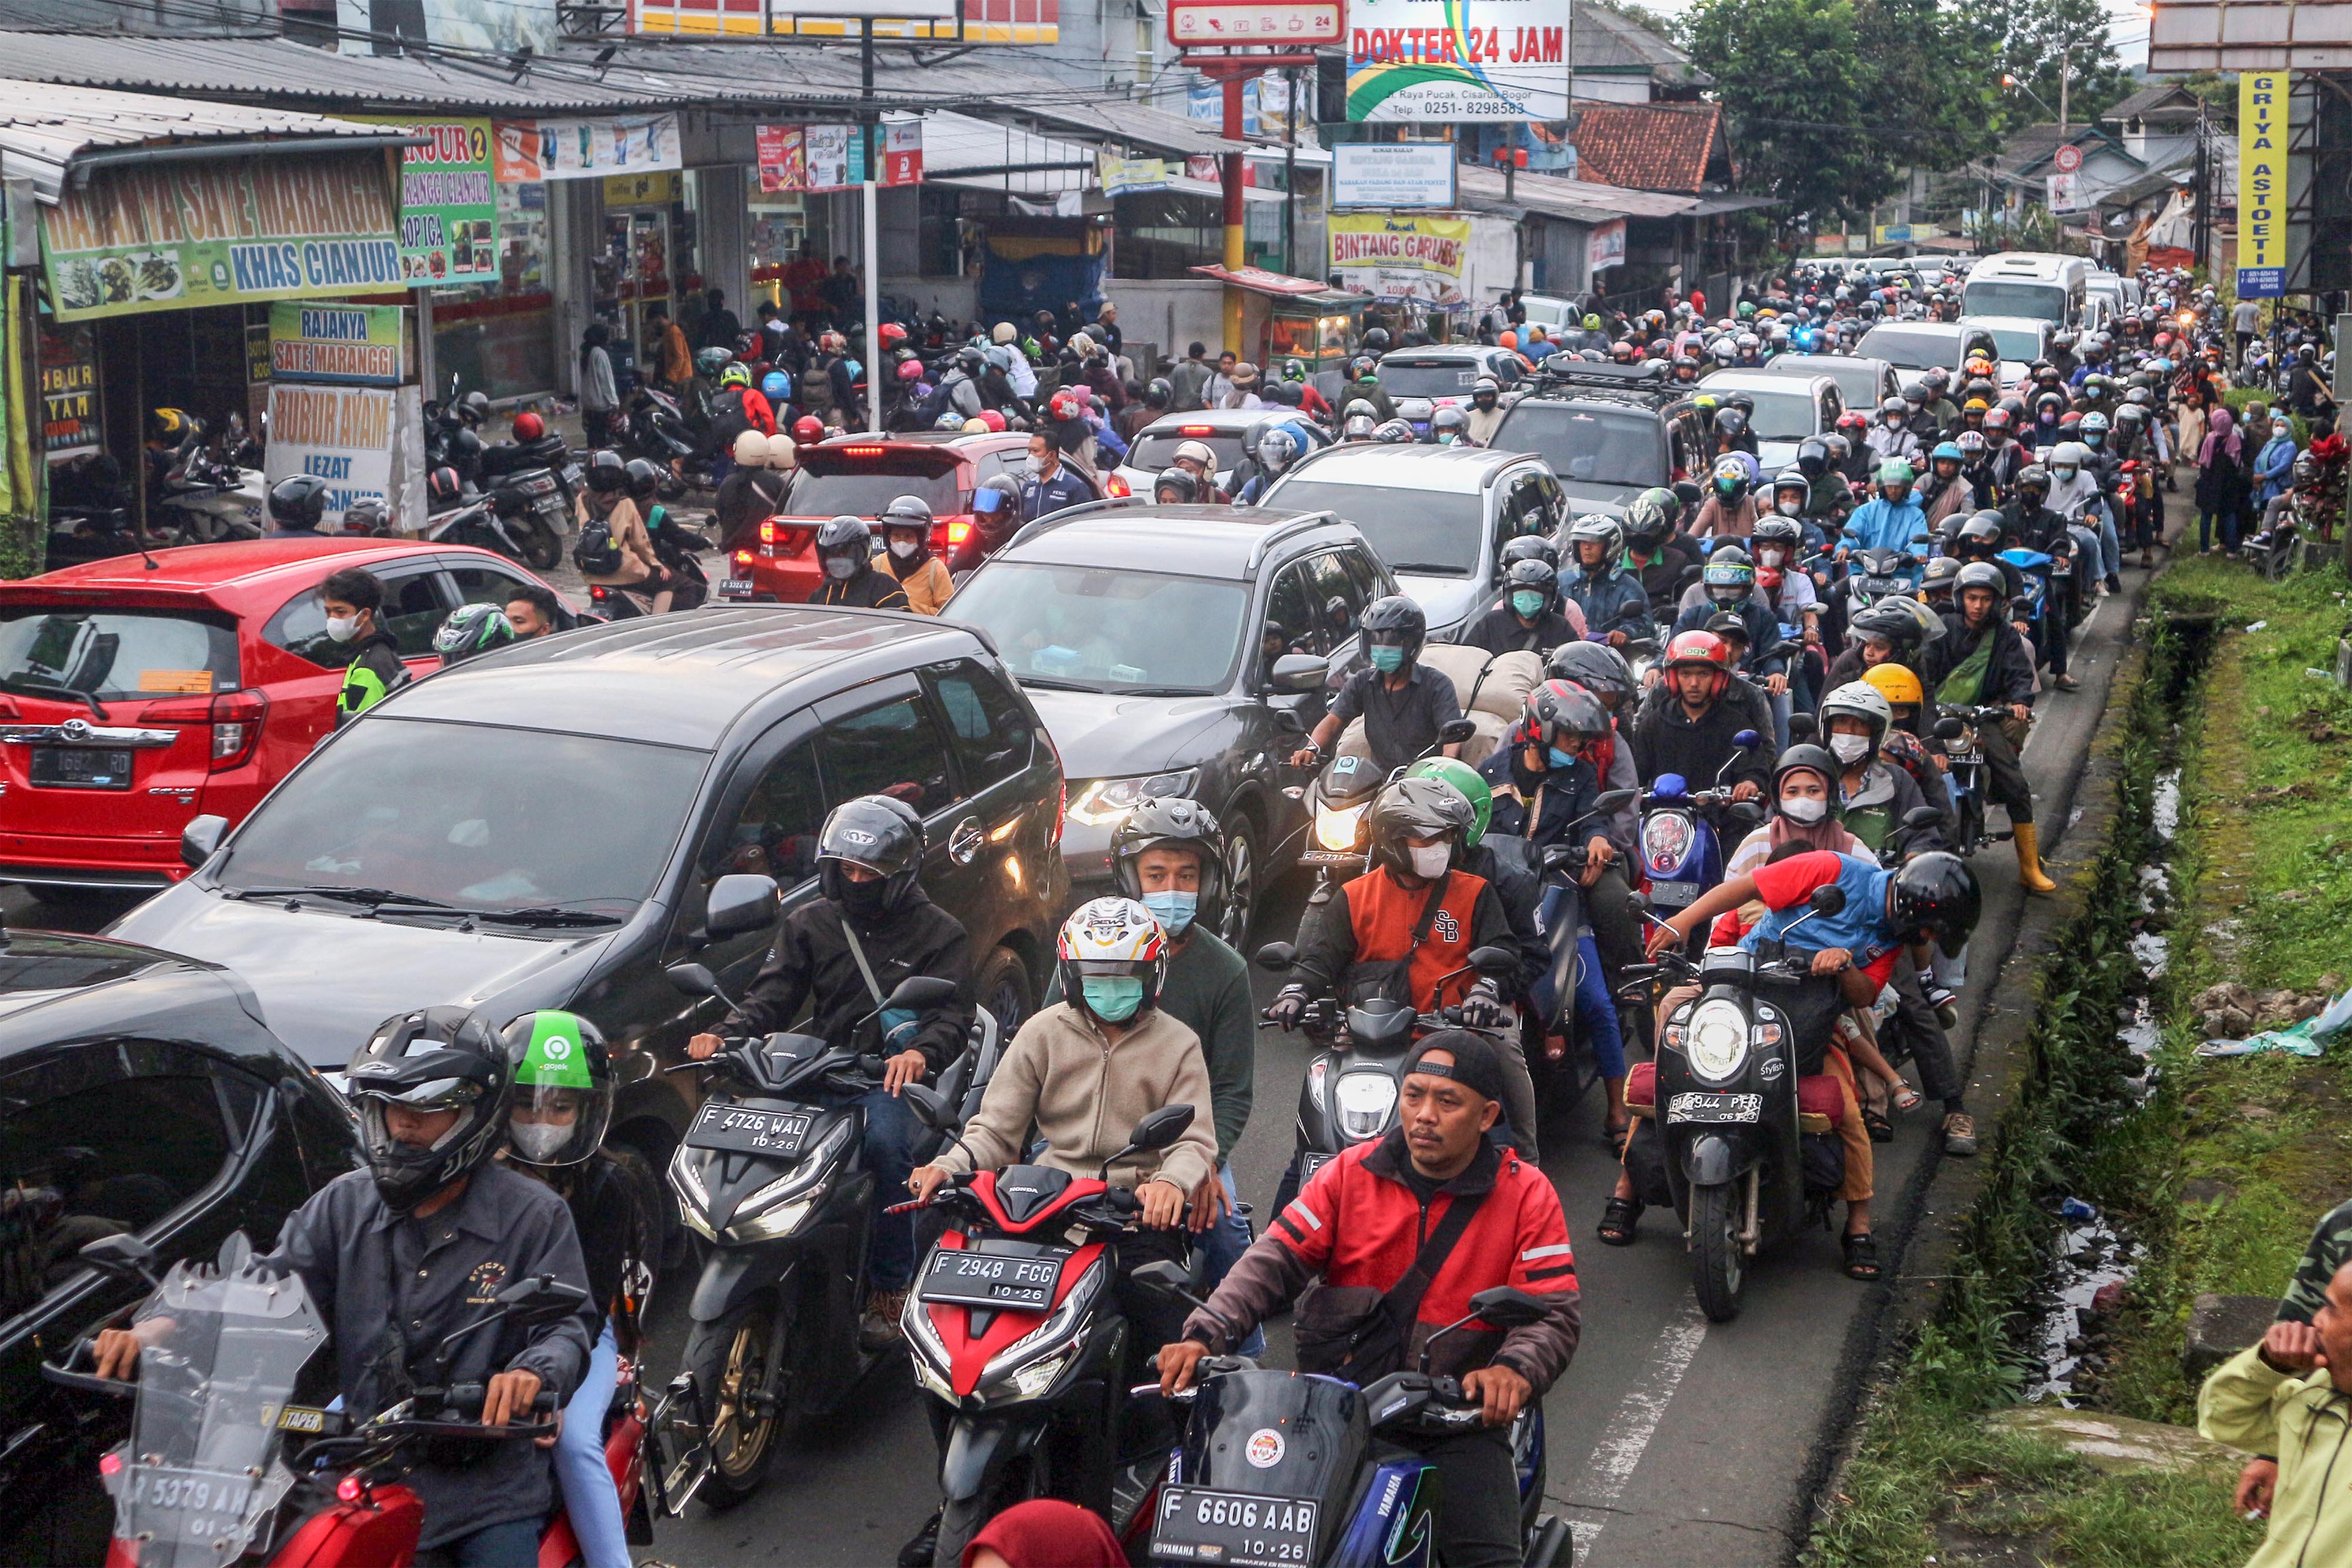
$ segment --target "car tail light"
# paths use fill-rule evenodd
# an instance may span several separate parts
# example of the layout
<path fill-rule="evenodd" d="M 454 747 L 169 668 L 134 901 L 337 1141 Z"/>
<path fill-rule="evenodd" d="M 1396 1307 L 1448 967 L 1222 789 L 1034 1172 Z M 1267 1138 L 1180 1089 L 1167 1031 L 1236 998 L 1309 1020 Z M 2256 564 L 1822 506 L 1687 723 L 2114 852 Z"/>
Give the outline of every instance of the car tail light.
<path fill-rule="evenodd" d="M 1125 498 L 1132 496 L 1131 486 L 1120 476 L 1114 473 L 1106 479 L 1106 493 L 1113 498 Z"/>
<path fill-rule="evenodd" d="M 1180 428 L 1180 434 L 1188 437 L 1205 438 L 1216 434 L 1214 427 L 1207 424 L 1189 424 Z"/>
<path fill-rule="evenodd" d="M 841 455 L 852 457 L 877 458 L 883 456 L 886 449 L 878 445 L 852 445 L 837 449 Z"/>
<path fill-rule="evenodd" d="M 950 521 L 946 528 L 948 541 L 950 548 L 961 548 L 970 541 L 974 532 L 974 525 L 970 518 L 957 518 Z"/>
<path fill-rule="evenodd" d="M 732 562 L 739 569 L 747 570 L 751 568 L 754 559 L 752 552 L 747 549 L 739 549 L 732 554 Z"/>
<path fill-rule="evenodd" d="M 800 554 L 814 538 L 814 528 L 778 518 L 771 518 L 761 522 L 758 538 L 765 552 L 771 556 L 791 557 Z"/>
<path fill-rule="evenodd" d="M 154 704 L 143 712 L 145 722 L 209 726 L 211 729 L 209 772 L 227 771 L 249 762 L 257 747 L 268 709 L 267 698 L 256 691 L 221 693 L 209 699 Z"/>
<path fill-rule="evenodd" d="M 589 588 L 589 594 L 593 602 L 602 603 L 609 600 L 613 595 L 605 585 L 593 583 Z"/>

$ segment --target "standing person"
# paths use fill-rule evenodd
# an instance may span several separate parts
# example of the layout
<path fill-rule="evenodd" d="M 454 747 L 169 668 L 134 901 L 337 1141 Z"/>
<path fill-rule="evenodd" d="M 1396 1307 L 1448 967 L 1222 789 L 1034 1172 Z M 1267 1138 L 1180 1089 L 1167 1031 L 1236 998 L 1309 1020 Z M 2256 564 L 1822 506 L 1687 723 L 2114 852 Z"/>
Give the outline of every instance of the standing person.
<path fill-rule="evenodd" d="M 1124 356 L 1124 333 L 1118 324 L 1118 308 L 1115 302 L 1106 300 L 1098 309 L 1096 322 L 1088 334 L 1106 350 L 1116 368 Z"/>
<path fill-rule="evenodd" d="M 829 273 L 814 242 L 804 244 L 800 257 L 787 267 L 782 282 L 791 298 L 791 312 L 803 332 L 812 335 L 826 326 L 827 307 L 823 288 Z"/>
<path fill-rule="evenodd" d="M 2347 1442 L 2347 1398 L 2352 1395 L 2352 1263 L 2340 1267 L 2327 1284 L 2323 1303 L 2309 1322 L 2274 1322 L 2262 1342 L 2238 1354 L 2209 1375 L 2199 1396 L 2199 1431 L 2207 1437 L 2271 1458 L 2273 1468 L 2267 1485 L 2256 1489 L 2252 1466 L 2240 1482 L 2239 1507 L 2269 1515 L 2268 1534 L 2246 1568 L 2305 1568 L 2352 1560 L 2352 1501 L 2335 1477 Z"/>
<path fill-rule="evenodd" d="M 409 682 L 412 676 L 400 655 L 395 637 L 382 625 L 383 587 L 378 579 L 362 568 L 347 568 L 331 574 L 322 585 L 321 595 L 327 634 L 337 644 L 357 644 L 338 695 L 335 726 L 338 729 Z"/>
<path fill-rule="evenodd" d="M 2252 491 L 2242 439 L 2230 410 L 2216 407 L 2209 413 L 2207 433 L 2197 453 L 2199 474 L 2193 495 L 2199 509 L 2199 549 L 2205 554 L 2236 554 L 2242 514 Z M 2219 531 L 2218 548 L 2213 540 Z"/>
<path fill-rule="evenodd" d="M 1023 520 L 1030 523 L 1070 507 L 1087 504 L 1095 498 L 1089 487 L 1063 464 L 1060 447 L 1047 434 L 1033 434 L 1027 446 L 1034 473 L 1021 486 L 1020 498 Z"/>
<path fill-rule="evenodd" d="M 578 383 L 584 444 L 592 449 L 611 446 L 613 439 L 613 420 L 620 406 L 615 380 L 608 348 L 611 338 L 610 327 L 600 321 L 592 323 L 583 332 L 579 354 Z"/>
<path fill-rule="evenodd" d="M 1234 351 L 1228 350 L 1220 354 L 1202 390 L 1204 407 L 1213 410 L 1238 406 L 1230 401 L 1235 391 L 1235 374 L 1238 365 L 1238 357 Z"/>
<path fill-rule="evenodd" d="M 737 350 L 742 334 L 740 319 L 726 307 L 724 291 L 715 287 L 708 290 L 704 299 L 704 308 L 698 324 L 695 343 L 699 348 L 719 348 L 733 351 Z"/>
<path fill-rule="evenodd" d="M 2260 328 L 2260 304 L 2254 299 L 2241 298 L 2231 308 L 2231 330 L 2233 342 L 2232 367 L 2233 373 L 2242 374 L 2247 349 Z"/>
<path fill-rule="evenodd" d="M 862 317 L 863 284 L 847 256 L 835 256 L 831 272 L 819 288 L 835 329 L 845 333 Z"/>
<path fill-rule="evenodd" d="M 955 589 L 948 567 L 932 553 L 931 539 L 936 519 L 929 507 L 919 497 L 906 494 L 892 500 L 878 519 L 886 544 L 881 561 L 907 596 L 908 609 L 917 614 L 938 615 Z"/>
<path fill-rule="evenodd" d="M 672 392 L 681 394 L 689 387 L 694 374 L 692 360 L 686 334 L 670 318 L 667 304 L 649 305 L 645 314 L 646 359 L 653 365 L 655 377 Z"/>
<path fill-rule="evenodd" d="M 1205 360 L 1205 344 L 1196 340 L 1190 344 L 1185 357 L 1171 369 L 1168 378 L 1171 391 L 1171 412 L 1192 412 L 1206 407 L 1207 388 L 1214 368 Z"/>

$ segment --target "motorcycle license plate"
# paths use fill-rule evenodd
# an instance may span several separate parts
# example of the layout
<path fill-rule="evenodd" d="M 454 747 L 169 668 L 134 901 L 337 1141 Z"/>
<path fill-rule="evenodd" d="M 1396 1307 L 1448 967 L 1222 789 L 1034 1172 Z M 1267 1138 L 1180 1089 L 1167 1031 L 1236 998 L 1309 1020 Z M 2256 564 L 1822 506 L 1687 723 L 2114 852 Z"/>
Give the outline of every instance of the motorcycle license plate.
<path fill-rule="evenodd" d="M 688 1147 L 785 1157 L 797 1155 L 814 1120 L 813 1113 L 803 1111 L 782 1112 L 751 1109 L 725 1103 L 706 1103 L 683 1140 Z"/>
<path fill-rule="evenodd" d="M 64 747 L 36 747 L 31 755 L 29 781 L 36 786 L 64 788 L 128 789 L 132 785 L 132 753 L 128 749 Z"/>
<path fill-rule="evenodd" d="M 1677 1092 L 1667 1099 L 1667 1123 L 1755 1124 L 1760 1121 L 1762 1098 L 1759 1094 L 1693 1092 Z"/>
<path fill-rule="evenodd" d="M 984 1250 L 940 1249 L 933 1253 L 918 1294 L 923 1301 L 994 1309 L 1045 1312 L 1054 1301 L 1063 1260 L 1059 1255 L 1008 1254 Z"/>
<path fill-rule="evenodd" d="M 722 579 L 718 585 L 718 592 L 722 597 L 735 597 L 749 598 L 753 594 L 755 585 L 752 579 Z"/>
<path fill-rule="evenodd" d="M 1223 1568 L 1301 1568 L 1311 1561 L 1319 1506 L 1316 1500 L 1254 1495 L 1178 1486 L 1162 1490 L 1150 1552 L 1154 1562 L 1216 1563 Z"/>
<path fill-rule="evenodd" d="M 1904 580 L 1892 577 L 1867 577 L 1861 580 L 1860 587 L 1864 595 L 1876 596 L 1904 591 L 1907 585 Z"/>
<path fill-rule="evenodd" d="M 243 1472 L 131 1465 L 125 1468 L 117 1490 L 118 1514 L 134 1520 L 143 1537 L 150 1531 L 158 1543 L 205 1545 L 222 1543 L 224 1561 L 235 1558 L 247 1533 L 247 1513 L 255 1500 L 255 1481 Z"/>
<path fill-rule="evenodd" d="M 1696 883 L 1666 881 L 1652 883 L 1649 896 L 1654 908 L 1679 909 L 1691 904 L 1696 896 Z"/>
<path fill-rule="evenodd" d="M 1981 763 L 1981 754 L 1974 751 L 1948 753 L 1948 761 L 1957 765 L 1970 765 Z"/>
<path fill-rule="evenodd" d="M 1299 1185 L 1303 1187 L 1323 1166 L 1328 1163 L 1334 1157 L 1331 1154 L 1317 1152 L 1301 1155 L 1299 1162 Z"/>

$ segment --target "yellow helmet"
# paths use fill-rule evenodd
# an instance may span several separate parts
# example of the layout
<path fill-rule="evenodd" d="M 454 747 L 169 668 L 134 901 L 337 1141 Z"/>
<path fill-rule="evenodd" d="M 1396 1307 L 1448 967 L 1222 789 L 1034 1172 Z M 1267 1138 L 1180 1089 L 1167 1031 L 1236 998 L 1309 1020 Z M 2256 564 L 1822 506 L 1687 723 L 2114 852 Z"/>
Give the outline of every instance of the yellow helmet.
<path fill-rule="evenodd" d="M 1864 674 L 1863 681 L 1878 691 L 1890 705 L 1921 705 L 1924 701 L 1923 686 L 1917 675 L 1906 666 L 1890 661 L 1872 667 Z"/>

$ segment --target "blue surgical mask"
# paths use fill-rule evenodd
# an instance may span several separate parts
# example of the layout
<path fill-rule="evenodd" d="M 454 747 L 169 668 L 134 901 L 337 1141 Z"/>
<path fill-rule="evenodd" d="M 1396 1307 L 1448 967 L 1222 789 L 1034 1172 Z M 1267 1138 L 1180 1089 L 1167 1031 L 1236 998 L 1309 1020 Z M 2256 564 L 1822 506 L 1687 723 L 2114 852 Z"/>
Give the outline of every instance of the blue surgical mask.
<path fill-rule="evenodd" d="M 1125 1022 L 1136 1013 L 1142 999 L 1144 988 L 1141 978 L 1120 976 L 1088 976 L 1081 978 L 1082 994 L 1087 1009 L 1101 1020 L 1116 1023 Z"/>
<path fill-rule="evenodd" d="M 1573 766 L 1578 758 L 1556 747 L 1549 747 L 1548 755 L 1549 766 L 1555 769 L 1563 769 Z"/>
<path fill-rule="evenodd" d="M 1545 596 L 1538 591 L 1516 591 L 1511 597 L 1512 608 L 1521 618 L 1534 619 L 1544 607 Z"/>
<path fill-rule="evenodd" d="M 1189 927 L 1197 914 L 1198 895 L 1195 892 L 1165 891 L 1144 893 L 1141 902 L 1171 936 L 1181 937 Z"/>
<path fill-rule="evenodd" d="M 1403 650 L 1400 647 L 1391 646 L 1374 646 L 1370 651 L 1370 660 L 1375 669 L 1384 674 L 1395 673 L 1402 667 L 1404 661 Z"/>

